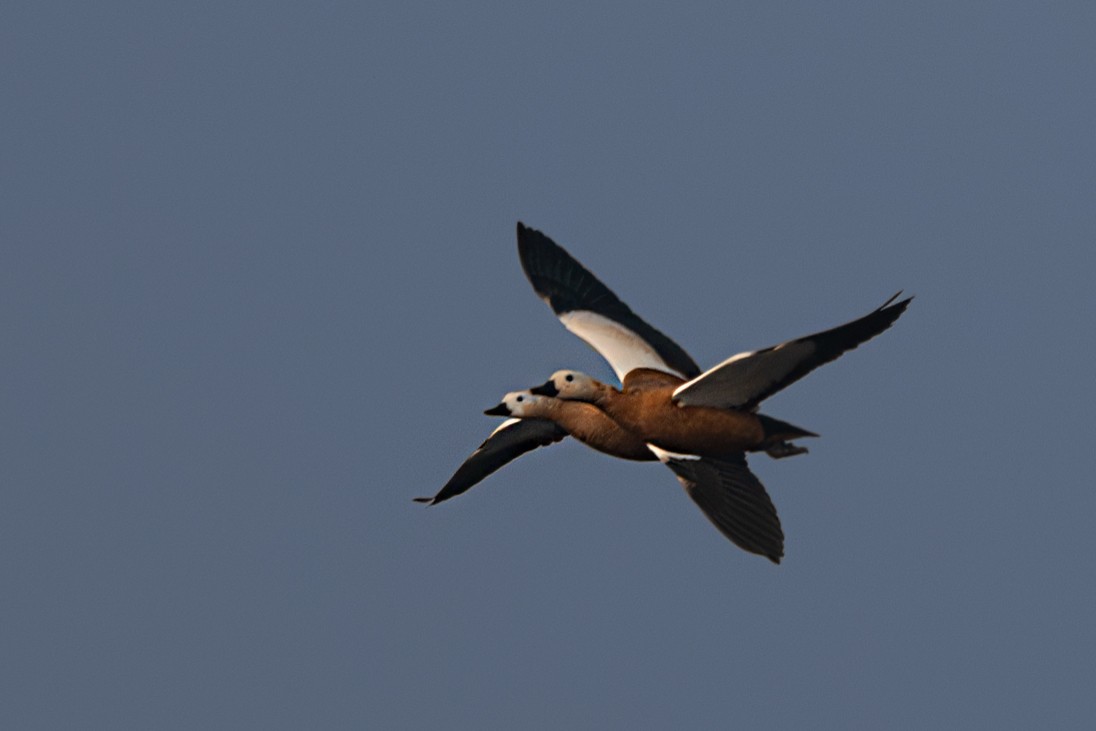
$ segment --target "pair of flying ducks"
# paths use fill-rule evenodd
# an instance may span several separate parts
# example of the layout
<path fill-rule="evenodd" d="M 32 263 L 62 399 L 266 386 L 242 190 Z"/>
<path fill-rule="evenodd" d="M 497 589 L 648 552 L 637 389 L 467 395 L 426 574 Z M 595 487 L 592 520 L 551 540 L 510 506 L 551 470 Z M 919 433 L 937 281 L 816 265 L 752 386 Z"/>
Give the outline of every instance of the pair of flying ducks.
<path fill-rule="evenodd" d="M 814 370 L 889 328 L 906 309 L 912 297 L 896 302 L 898 294 L 866 316 L 839 327 L 752 352 L 738 354 L 703 372 L 683 349 L 636 314 L 588 270 L 547 236 L 518 222 L 517 229 L 519 258 L 535 291 L 551 308 L 566 328 L 597 350 L 609 363 L 623 386 L 618 389 L 577 371 L 558 371 L 545 383 L 529 390 L 507 393 L 500 404 L 484 413 L 509 417 L 474 451 L 434 497 L 415 500 L 433 505 L 460 494 L 520 455 L 570 436 L 599 451 L 629 460 L 661 461 L 673 471 L 689 495 L 721 533 L 741 548 L 780 563 L 784 539 L 777 512 L 765 489 L 746 464 L 747 452 L 764 452 L 776 459 L 808 452 L 793 441 L 816 434 L 757 412 L 761 402 Z"/>

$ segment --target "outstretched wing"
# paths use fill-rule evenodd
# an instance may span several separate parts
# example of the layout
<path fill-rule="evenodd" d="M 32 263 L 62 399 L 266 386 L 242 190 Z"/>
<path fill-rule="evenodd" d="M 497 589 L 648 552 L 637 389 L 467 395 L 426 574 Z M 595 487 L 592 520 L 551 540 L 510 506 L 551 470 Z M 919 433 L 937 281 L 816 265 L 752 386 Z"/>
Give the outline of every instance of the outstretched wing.
<path fill-rule="evenodd" d="M 414 498 L 415 502 L 434 505 L 463 493 L 503 466 L 533 449 L 560 441 L 569 433 L 552 421 L 540 419 L 509 419 L 497 428 L 464 462 L 435 496 Z"/>
<path fill-rule="evenodd" d="M 751 409 L 770 396 L 780 391 L 822 365 L 831 361 L 889 328 L 906 309 L 913 297 L 894 303 L 900 292 L 870 314 L 841 326 L 758 351 L 738 354 L 678 387 L 673 394 L 674 401 L 683 405 Z"/>
<path fill-rule="evenodd" d="M 749 469 L 744 454 L 732 454 L 720 459 L 702 458 L 672 454 L 656 448 L 652 448 L 663 462 L 674 472 L 690 497 L 721 533 L 739 547 L 749 552 L 762 555 L 778 565 L 783 555 L 784 537 L 777 512 L 763 485 Z"/>
<path fill-rule="evenodd" d="M 640 318 L 609 289 L 560 246 L 539 231 L 527 227 L 519 222 L 517 226 L 519 256 L 524 270 L 536 293 L 549 305 L 565 327 L 590 345 L 607 360 L 621 381 L 630 370 L 642 367 L 655 369 L 691 378 L 700 373 L 700 369 L 688 354 L 672 340 Z"/>

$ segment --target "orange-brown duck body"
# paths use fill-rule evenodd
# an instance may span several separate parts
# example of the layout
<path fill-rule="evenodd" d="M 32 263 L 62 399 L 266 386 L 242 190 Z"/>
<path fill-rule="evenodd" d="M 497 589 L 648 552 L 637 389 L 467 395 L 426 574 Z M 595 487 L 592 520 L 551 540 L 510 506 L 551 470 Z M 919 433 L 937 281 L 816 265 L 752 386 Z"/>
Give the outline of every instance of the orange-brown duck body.
<path fill-rule="evenodd" d="M 619 425 L 597 406 L 586 402 L 565 400 L 534 395 L 529 392 L 513 392 L 506 395 L 498 406 L 484 412 L 489 415 L 547 419 L 562 427 L 575 439 L 596 450 L 620 458 L 638 461 L 657 461 L 656 457 L 644 440 Z"/>
<path fill-rule="evenodd" d="M 685 380 L 653 369 L 637 368 L 625 375 L 622 391 L 577 372 L 560 372 L 542 386 L 532 389 L 533 393 L 590 403 L 600 409 L 614 422 L 643 441 L 675 453 L 717 457 L 737 452 L 765 451 L 783 448 L 787 440 L 818 435 L 781 421 L 745 410 L 681 405 L 673 401 L 672 394 Z"/>

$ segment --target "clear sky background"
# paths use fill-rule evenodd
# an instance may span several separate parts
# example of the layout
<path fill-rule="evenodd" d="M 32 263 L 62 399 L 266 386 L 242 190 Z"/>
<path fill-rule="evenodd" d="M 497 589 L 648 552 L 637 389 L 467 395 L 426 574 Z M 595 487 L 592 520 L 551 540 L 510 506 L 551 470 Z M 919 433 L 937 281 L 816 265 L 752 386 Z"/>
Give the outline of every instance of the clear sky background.
<path fill-rule="evenodd" d="M 0 723 L 5 729 L 1091 728 L 1096 721 L 1096 490 L 1093 486 L 1096 232 L 1096 7 L 1094 3 L 910 3 L 4 3 L 0 16 Z M 425 509 L 410 498 L 433 493 L 497 423 L 480 411 L 563 366 L 611 377 L 598 356 L 562 328 L 522 277 L 513 236 L 517 219 L 547 232 L 703 365 L 851 320 L 903 288 L 917 299 L 892 330 L 767 402 L 766 412 L 822 434 L 803 458 L 750 461 L 777 503 L 788 540 L 781 567 L 739 551 L 714 531 L 663 466 L 615 461 L 570 442 L 526 456 L 452 503 Z"/>

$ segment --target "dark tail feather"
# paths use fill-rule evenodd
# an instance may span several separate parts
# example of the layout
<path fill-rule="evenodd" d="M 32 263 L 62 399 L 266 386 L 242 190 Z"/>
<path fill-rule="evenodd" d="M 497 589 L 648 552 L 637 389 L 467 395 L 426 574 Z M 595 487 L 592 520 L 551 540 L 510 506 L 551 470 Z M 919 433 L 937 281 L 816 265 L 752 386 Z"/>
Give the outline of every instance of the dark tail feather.
<path fill-rule="evenodd" d="M 763 428 L 766 442 L 773 441 L 783 441 L 792 440 L 805 437 L 818 437 L 819 435 L 788 423 L 777 419 L 760 414 L 757 414 L 760 420 Z"/>

